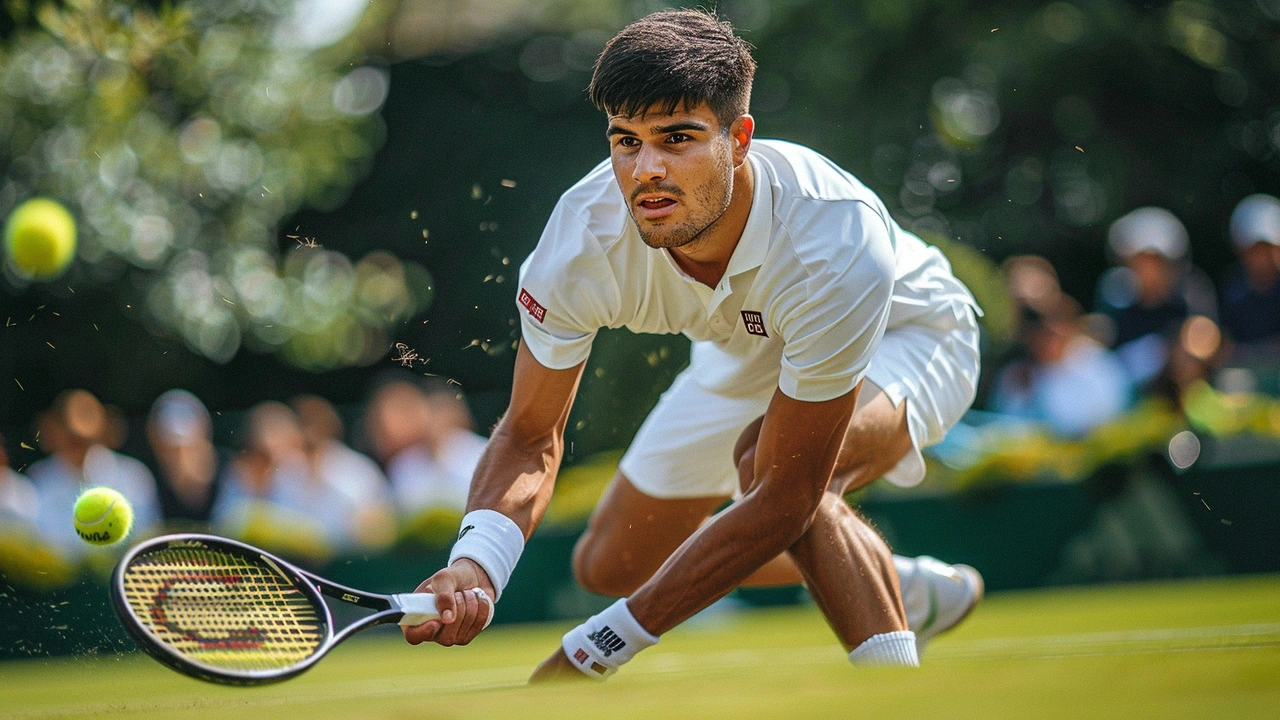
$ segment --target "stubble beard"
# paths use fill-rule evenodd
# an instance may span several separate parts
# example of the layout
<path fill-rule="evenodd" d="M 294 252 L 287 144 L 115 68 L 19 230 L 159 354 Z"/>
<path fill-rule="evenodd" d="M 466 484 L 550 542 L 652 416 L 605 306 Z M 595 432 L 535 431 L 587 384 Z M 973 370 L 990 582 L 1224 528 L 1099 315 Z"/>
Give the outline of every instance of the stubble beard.
<path fill-rule="evenodd" d="M 707 208 L 706 212 L 673 226 L 650 226 L 647 230 L 635 216 L 633 208 L 629 208 L 636 223 L 642 241 L 651 248 L 660 249 L 670 249 L 683 247 L 705 237 L 706 233 L 716 225 L 728 210 L 732 196 L 733 178 L 733 165 L 729 164 L 719 183 L 711 182 L 699 186 L 692 191 L 695 206 Z"/>

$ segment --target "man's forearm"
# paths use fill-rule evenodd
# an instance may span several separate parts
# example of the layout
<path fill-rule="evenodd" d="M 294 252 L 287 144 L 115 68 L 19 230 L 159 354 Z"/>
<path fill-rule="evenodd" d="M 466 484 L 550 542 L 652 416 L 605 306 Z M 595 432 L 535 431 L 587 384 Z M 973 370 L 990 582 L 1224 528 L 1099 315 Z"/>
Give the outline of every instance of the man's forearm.
<path fill-rule="evenodd" d="M 676 550 L 655 575 L 630 596 L 628 604 L 637 621 L 652 634 L 661 635 L 727 594 L 763 564 L 788 548 L 803 534 L 811 519 L 816 503 L 786 503 L 795 509 L 790 512 L 765 494 L 753 493 L 735 504 L 706 524 Z"/>
<path fill-rule="evenodd" d="M 478 465 L 469 494 L 467 510 L 492 509 L 512 519 L 521 528 L 527 540 L 540 522 L 548 506 L 563 453 L 563 437 L 557 433 L 549 433 L 533 442 L 520 443 L 502 421 L 495 430 Z"/>

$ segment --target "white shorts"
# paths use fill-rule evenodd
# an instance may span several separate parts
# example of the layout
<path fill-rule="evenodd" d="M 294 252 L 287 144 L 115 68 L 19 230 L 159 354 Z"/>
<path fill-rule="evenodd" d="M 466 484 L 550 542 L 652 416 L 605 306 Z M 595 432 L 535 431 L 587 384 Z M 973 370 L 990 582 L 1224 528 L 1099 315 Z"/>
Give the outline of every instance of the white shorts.
<path fill-rule="evenodd" d="M 858 404 L 859 408 L 883 391 L 895 407 L 907 400 L 907 419 L 913 447 L 884 478 L 900 486 L 912 486 L 923 480 L 925 468 L 921 448 L 937 443 L 970 406 L 975 396 L 979 369 L 979 329 L 972 307 L 955 302 L 886 332 L 868 368 Z M 618 467 L 638 490 L 653 497 L 670 499 L 734 495 L 739 485 L 731 453 L 743 429 L 766 411 L 773 393 L 744 397 L 729 397 L 709 391 L 698 384 L 696 364 L 682 371 L 645 420 Z"/>

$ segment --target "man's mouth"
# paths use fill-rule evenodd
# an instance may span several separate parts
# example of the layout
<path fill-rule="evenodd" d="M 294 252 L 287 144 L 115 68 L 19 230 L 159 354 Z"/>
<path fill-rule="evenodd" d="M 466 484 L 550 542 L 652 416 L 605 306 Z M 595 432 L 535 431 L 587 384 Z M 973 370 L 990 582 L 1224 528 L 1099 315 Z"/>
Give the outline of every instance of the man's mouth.
<path fill-rule="evenodd" d="M 651 196 L 640 199 L 636 203 L 636 207 L 639 215 L 648 220 L 654 220 L 670 214 L 678 204 L 677 200 L 671 197 L 665 196 Z"/>

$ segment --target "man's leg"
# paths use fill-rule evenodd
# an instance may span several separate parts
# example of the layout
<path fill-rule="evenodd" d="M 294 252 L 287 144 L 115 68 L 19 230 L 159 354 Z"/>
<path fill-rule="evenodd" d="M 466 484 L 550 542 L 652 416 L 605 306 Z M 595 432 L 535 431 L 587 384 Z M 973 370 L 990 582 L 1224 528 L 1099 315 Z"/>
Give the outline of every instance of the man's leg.
<path fill-rule="evenodd" d="M 907 423 L 905 403 L 895 408 L 884 393 L 867 382 L 861 391 L 872 395 L 866 402 L 861 402 L 850 423 L 830 487 L 831 492 L 840 496 L 864 486 L 886 474 L 912 449 Z M 802 573 L 785 553 L 764 566 L 745 581 L 744 586 L 768 586 L 794 584 L 801 581 Z M 739 468 L 740 476 L 751 471 L 755 445 L 763 419 L 759 418 L 744 429 L 734 450 L 734 460 Z"/>
<path fill-rule="evenodd" d="M 588 591 L 619 597 L 629 595 L 656 571 L 670 554 L 729 498 L 722 496 L 670 499 L 653 497 L 639 490 L 621 471 L 614 478 L 593 513 L 587 529 L 575 547 L 573 566 L 577 581 Z M 884 394 L 868 383 L 862 390 L 871 396 L 854 414 L 833 482 L 833 494 L 840 495 L 852 488 L 860 487 L 885 474 L 911 448 L 903 405 L 895 409 Z M 975 572 L 963 577 L 957 573 L 970 570 L 962 566 L 954 568 L 928 558 L 892 557 L 900 579 L 901 597 L 909 627 L 924 640 L 958 623 L 981 597 L 981 579 Z M 790 555 L 784 553 L 760 568 L 743 586 L 776 586 L 802 583 L 806 579 Z M 741 433 L 733 458 L 741 465 L 749 450 L 754 458 L 754 443 L 760 427 L 758 420 Z M 838 519 L 825 532 L 838 532 Z M 859 569 L 852 577 L 860 577 L 863 571 Z M 854 527 L 866 526 L 859 520 Z"/>
<path fill-rule="evenodd" d="M 652 576 L 667 558 L 729 498 L 724 496 L 667 499 L 654 497 L 640 491 L 620 470 L 615 476 L 591 515 L 587 529 L 577 542 L 573 556 L 573 569 L 578 583 L 591 592 L 618 597 L 627 596 Z"/>
<path fill-rule="evenodd" d="M 792 584 L 807 581 L 817 601 L 846 647 L 856 647 L 873 635 L 906 629 L 892 557 L 884 541 L 843 501 L 842 492 L 829 492 L 808 534 L 792 549 L 807 571 L 803 574 L 788 555 L 770 562 L 751 577 L 755 583 Z M 640 491 L 621 472 L 617 474 L 591 516 L 590 524 L 574 550 L 574 571 L 580 584 L 589 591 L 618 596 L 627 595 L 651 576 L 670 554 L 729 498 L 721 496 L 671 499 L 654 498 Z M 908 449 L 910 442 L 904 414 L 882 397 L 857 410 L 839 460 L 840 486 L 870 482 L 896 463 L 883 461 L 872 448 L 895 450 L 901 439 L 882 429 L 887 422 L 898 423 Z M 748 489 L 753 474 L 755 442 L 760 426 L 759 420 L 744 431 L 734 457 Z"/>
<path fill-rule="evenodd" d="M 850 421 L 833 479 L 810 529 L 782 556 L 765 565 L 743 584 L 796 581 L 802 577 L 822 612 L 848 650 L 856 648 L 871 637 L 908 629 L 892 554 L 882 537 L 842 499 L 848 488 L 865 485 L 890 470 L 911 447 L 904 406 L 895 409 L 883 394 L 860 406 Z M 742 432 L 734 452 L 744 493 L 754 484 L 755 447 L 762 419 L 752 423 Z M 868 384 L 862 392 L 878 390 Z M 787 578 L 787 562 L 794 576 Z"/>
<path fill-rule="evenodd" d="M 916 633 L 919 646 L 961 622 L 982 598 L 984 590 L 981 575 L 969 565 L 948 565 L 928 556 L 914 558 L 894 555 L 892 559 L 899 579 L 900 595 L 909 628 Z M 839 496 L 862 487 L 887 473 L 912 449 L 906 414 L 906 400 L 896 408 L 879 388 L 867 382 L 862 391 L 871 394 L 865 405 L 861 403 L 851 422 L 830 488 L 832 493 Z M 769 586 L 795 584 L 804 577 L 792 553 L 786 553 L 769 562 L 745 581 L 743 586 Z M 735 459 L 739 461 L 740 472 L 754 454 L 754 443 L 760 428 L 759 420 L 745 429 L 735 448 Z"/>

